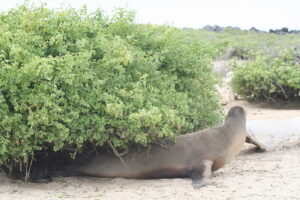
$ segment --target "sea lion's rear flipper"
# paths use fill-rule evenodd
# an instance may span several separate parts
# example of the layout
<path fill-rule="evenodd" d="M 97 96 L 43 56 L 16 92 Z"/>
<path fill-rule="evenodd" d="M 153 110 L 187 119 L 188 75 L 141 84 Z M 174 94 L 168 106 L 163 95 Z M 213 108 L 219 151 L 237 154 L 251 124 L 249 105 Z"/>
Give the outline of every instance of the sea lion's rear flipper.
<path fill-rule="evenodd" d="M 212 172 L 212 168 L 213 162 L 210 160 L 203 160 L 200 165 L 196 167 L 191 171 L 190 175 L 192 179 L 192 186 L 196 189 L 197 189 L 206 185 L 207 185 L 208 181 L 206 180 L 211 176 Z"/>
<path fill-rule="evenodd" d="M 256 146 L 256 150 L 260 151 L 261 152 L 265 152 L 267 150 L 265 146 L 258 141 L 248 133 L 246 137 L 246 138 L 245 142 L 248 143 L 252 144 Z"/>

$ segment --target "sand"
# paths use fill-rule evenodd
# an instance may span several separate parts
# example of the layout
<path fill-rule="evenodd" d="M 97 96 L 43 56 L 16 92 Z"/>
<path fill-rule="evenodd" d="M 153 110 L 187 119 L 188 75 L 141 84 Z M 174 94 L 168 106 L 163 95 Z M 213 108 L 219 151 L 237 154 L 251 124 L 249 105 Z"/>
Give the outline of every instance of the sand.
<path fill-rule="evenodd" d="M 12 181 L 2 176 L 0 183 L 0 200 L 41 200 L 71 199 L 78 200 L 84 199 L 95 200 L 111 200 L 115 199 L 122 200 L 137 200 L 164 199 L 177 200 L 222 199 L 241 199 L 245 200 L 262 199 L 278 200 L 289 199 L 300 199 L 300 146 L 295 146 L 279 150 L 262 153 L 256 153 L 252 151 L 250 146 L 245 145 L 245 149 L 241 153 L 234 161 L 213 174 L 209 184 L 205 187 L 198 189 L 193 189 L 190 179 L 168 179 L 146 180 L 133 180 L 117 178 L 113 179 L 103 178 L 79 177 L 61 178 L 56 178 L 53 182 L 44 184 L 30 183 L 25 183 L 21 181 Z"/>
<path fill-rule="evenodd" d="M 245 144 L 244 148 L 234 161 L 219 170 L 214 172 L 209 184 L 205 187 L 198 189 L 194 189 L 191 185 L 191 179 L 167 179 L 145 180 L 133 180 L 117 178 L 112 179 L 104 178 L 81 177 L 55 178 L 53 182 L 49 183 L 26 183 L 9 179 L 2 173 L 0 177 L 0 200 L 51 200 L 70 199 L 79 200 L 83 199 L 94 200 L 146 200 L 150 199 L 179 200 L 198 200 L 202 199 L 209 200 L 229 200 L 233 199 L 254 200 L 258 199 L 271 200 L 285 200 L 300 199 L 300 143 L 298 142 L 289 145 L 263 153 L 257 153 L 252 150 L 253 146 Z M 222 102 L 226 110 L 235 105 L 241 105 L 247 109 L 247 119 L 254 120 L 279 119 L 289 119 L 300 117 L 300 106 L 296 105 L 280 106 L 271 107 L 265 104 L 251 104 L 241 100 L 235 101 L 229 93 L 230 89 L 226 85 L 220 90 L 228 92 L 221 92 L 223 97 Z"/>

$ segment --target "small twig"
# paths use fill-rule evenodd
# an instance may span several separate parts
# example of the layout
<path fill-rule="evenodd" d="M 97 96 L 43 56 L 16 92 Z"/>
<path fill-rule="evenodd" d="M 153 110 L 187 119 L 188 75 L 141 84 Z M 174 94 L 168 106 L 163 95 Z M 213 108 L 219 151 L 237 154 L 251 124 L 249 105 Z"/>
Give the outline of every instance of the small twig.
<path fill-rule="evenodd" d="M 119 158 L 124 166 L 127 167 L 128 167 L 124 160 L 123 160 L 121 156 L 124 154 L 120 155 L 116 149 L 115 148 L 109 140 L 108 143 L 111 148 L 116 156 L 119 157 Z"/>
<path fill-rule="evenodd" d="M 96 146 L 94 142 L 92 142 L 92 143 L 94 150 L 95 151 L 97 156 L 99 156 L 99 154 L 97 150 Z"/>
<path fill-rule="evenodd" d="M 149 146 L 147 150 L 147 156 L 149 159 L 150 155 L 150 151 L 152 146 Z"/>
<path fill-rule="evenodd" d="M 19 171 L 21 172 L 23 168 L 23 162 L 21 162 L 19 166 Z"/>
<path fill-rule="evenodd" d="M 167 149 L 168 147 L 168 145 L 166 141 L 164 140 L 162 140 L 158 142 L 154 142 L 154 144 L 156 144 L 163 148 Z"/>
<path fill-rule="evenodd" d="M 128 153 L 130 151 L 128 150 L 124 151 L 124 152 L 119 155 L 122 156 Z"/>
<path fill-rule="evenodd" d="M 10 165 L 9 166 L 9 175 L 13 174 L 12 173 L 14 162 L 15 161 L 11 161 Z M 20 170 L 21 172 L 21 169 Z"/>
<path fill-rule="evenodd" d="M 266 95 L 264 91 L 263 94 L 263 95 L 266 99 L 271 100 L 274 104 L 276 101 L 274 99 Z"/>

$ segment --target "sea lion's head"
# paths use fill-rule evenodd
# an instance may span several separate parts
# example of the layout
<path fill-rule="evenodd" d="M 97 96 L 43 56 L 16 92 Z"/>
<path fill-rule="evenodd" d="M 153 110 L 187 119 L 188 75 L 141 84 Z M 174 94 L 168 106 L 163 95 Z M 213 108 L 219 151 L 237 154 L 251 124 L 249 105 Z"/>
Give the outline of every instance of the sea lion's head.
<path fill-rule="evenodd" d="M 229 119 L 234 119 L 240 121 L 238 120 L 246 121 L 246 112 L 244 108 L 240 106 L 235 106 L 231 108 L 228 112 L 227 116 L 226 121 Z"/>

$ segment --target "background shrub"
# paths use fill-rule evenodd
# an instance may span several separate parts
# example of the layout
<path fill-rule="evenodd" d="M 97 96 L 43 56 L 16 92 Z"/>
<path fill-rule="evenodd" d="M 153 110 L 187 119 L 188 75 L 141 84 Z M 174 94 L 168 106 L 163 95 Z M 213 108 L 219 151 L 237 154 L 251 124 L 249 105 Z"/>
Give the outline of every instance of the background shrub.
<path fill-rule="evenodd" d="M 297 99 L 300 100 L 300 64 L 294 56 L 293 52 L 287 51 L 282 51 L 280 56 L 276 58 L 270 56 L 262 55 L 258 55 L 255 60 L 248 61 L 240 66 L 236 63 L 233 64 L 233 75 L 231 83 L 233 87 L 233 90 L 244 97 L 249 100 L 265 100 L 269 101 L 274 102 L 278 100 L 293 100 Z"/>
<path fill-rule="evenodd" d="M 85 8 L 78 11 L 71 9 L 50 10 L 42 6 L 38 7 L 21 6 L 0 15 L 0 163 L 8 167 L 17 166 L 28 166 L 36 153 L 49 149 L 57 151 L 69 146 L 78 150 L 86 143 L 93 143 L 99 147 L 111 142 L 116 148 L 127 149 L 131 144 L 140 145 L 148 145 L 157 140 L 165 137 L 172 138 L 177 135 L 216 125 L 221 120 L 221 111 L 214 86 L 216 82 L 211 66 L 211 55 L 201 42 L 189 42 L 180 30 L 166 26 L 142 25 L 135 24 L 133 12 L 118 8 L 112 17 L 107 17 L 100 10 L 89 14 Z"/>
<path fill-rule="evenodd" d="M 231 82 L 233 90 L 248 100 L 255 101 L 267 101 L 274 102 L 280 100 L 295 100 L 299 99 L 299 91 L 300 83 L 299 79 L 300 51 L 300 34 L 277 34 L 265 32 L 257 32 L 245 30 L 238 30 L 230 28 L 226 28 L 219 32 L 214 32 L 205 30 L 183 29 L 184 34 L 188 37 L 190 42 L 198 41 L 207 46 L 208 53 L 214 60 L 234 60 L 238 59 L 241 65 L 234 61 L 232 66 L 233 78 Z"/>

